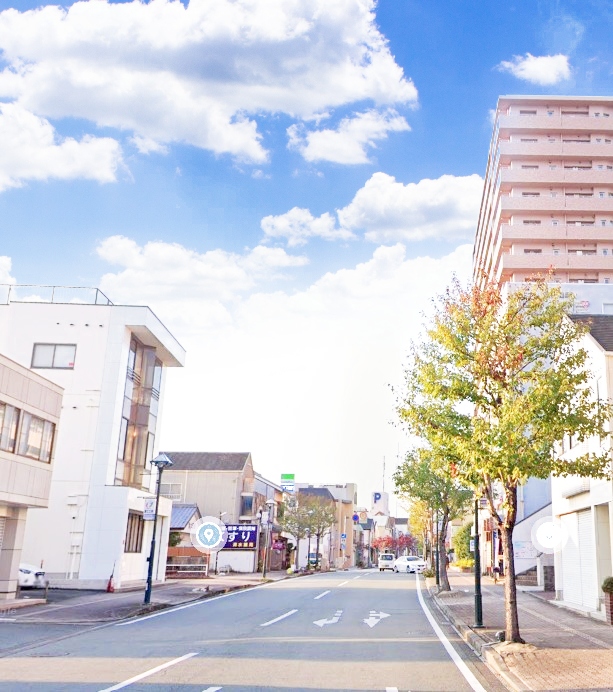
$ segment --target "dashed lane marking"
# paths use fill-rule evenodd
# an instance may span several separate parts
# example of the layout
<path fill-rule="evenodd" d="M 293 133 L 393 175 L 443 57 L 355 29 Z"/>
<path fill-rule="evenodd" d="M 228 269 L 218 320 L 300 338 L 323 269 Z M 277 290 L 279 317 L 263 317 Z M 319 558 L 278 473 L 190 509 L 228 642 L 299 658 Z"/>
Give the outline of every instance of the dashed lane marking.
<path fill-rule="evenodd" d="M 100 692 L 113 692 L 124 688 L 130 685 L 154 674 L 160 671 L 177 664 L 183 661 L 198 655 L 197 651 L 190 653 L 162 664 L 142 673 L 127 680 L 110 687 L 100 690 Z"/>
<path fill-rule="evenodd" d="M 298 609 L 293 609 L 280 616 L 260 625 L 262 627 L 266 627 L 286 618 L 299 611 L 296 610 Z"/>
<path fill-rule="evenodd" d="M 315 597 L 314 596 L 314 600 L 317 600 L 321 598 L 330 593 L 330 590 L 327 590 Z"/>
<path fill-rule="evenodd" d="M 338 584 L 339 587 L 343 586 L 349 583 L 348 579 L 347 581 L 341 582 L 343 583 Z"/>

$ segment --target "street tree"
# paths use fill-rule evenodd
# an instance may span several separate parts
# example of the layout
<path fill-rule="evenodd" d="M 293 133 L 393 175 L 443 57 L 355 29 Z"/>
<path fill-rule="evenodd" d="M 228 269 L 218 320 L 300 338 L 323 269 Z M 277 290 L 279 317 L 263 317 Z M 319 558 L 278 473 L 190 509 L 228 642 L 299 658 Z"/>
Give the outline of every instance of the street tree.
<path fill-rule="evenodd" d="M 436 534 L 438 538 L 439 573 L 440 589 L 448 592 L 450 588 L 447 572 L 447 565 L 445 543 L 449 522 L 462 517 L 469 507 L 475 491 L 461 484 L 459 480 L 450 475 L 442 460 L 437 460 L 434 450 L 429 448 L 416 448 L 408 453 L 402 465 L 398 467 L 393 477 L 397 491 L 408 497 L 423 501 L 435 516 L 438 523 Z"/>
<path fill-rule="evenodd" d="M 607 477 L 610 471 L 610 454 L 606 427 L 613 411 L 591 389 L 588 355 L 578 342 L 588 327 L 568 319 L 573 297 L 564 300 L 558 287 L 541 279 L 504 291 L 497 283 L 487 281 L 464 289 L 457 280 L 435 304 L 434 315 L 422 341 L 413 345 L 410 364 L 405 374 L 405 391 L 398 405 L 398 412 L 411 434 L 421 437 L 437 454 L 438 461 L 446 459 L 448 473 L 475 488 L 478 494 L 484 494 L 502 539 L 505 573 L 506 635 L 509 641 L 521 642 L 516 597 L 513 536 L 517 515 L 517 487 L 531 477 L 547 478 L 550 474 Z M 600 438 L 601 445 L 581 445 L 571 460 L 561 459 L 556 444 L 570 435 L 579 443 Z M 501 494 L 498 503 L 493 493 Z"/>
<path fill-rule="evenodd" d="M 315 569 L 320 568 L 319 559 L 320 545 L 324 536 L 331 528 L 335 522 L 336 516 L 336 507 L 334 501 L 331 499 L 317 495 L 312 495 L 305 492 L 299 493 L 300 502 L 303 506 L 309 518 L 308 523 L 308 535 L 316 537 L 316 554 Z M 307 565 L 309 564 L 308 555 L 307 557 Z"/>
<path fill-rule="evenodd" d="M 428 534 L 430 522 L 430 510 L 427 504 L 421 500 L 413 500 L 409 502 L 408 518 L 408 522 L 418 542 L 417 548 L 421 550 L 423 559 L 427 561 L 428 553 L 427 549 L 428 543 Z"/>

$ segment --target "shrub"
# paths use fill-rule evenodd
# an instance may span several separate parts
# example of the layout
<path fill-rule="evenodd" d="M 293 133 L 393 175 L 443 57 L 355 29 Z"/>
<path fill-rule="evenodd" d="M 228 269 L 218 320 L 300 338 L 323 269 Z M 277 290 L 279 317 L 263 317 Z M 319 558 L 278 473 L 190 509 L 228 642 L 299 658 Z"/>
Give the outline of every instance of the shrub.
<path fill-rule="evenodd" d="M 473 556 L 470 550 L 470 542 L 473 525 L 472 523 L 468 523 L 456 532 L 453 538 L 453 544 L 455 556 L 457 558 L 456 562 L 463 559 L 469 559 Z"/>
<path fill-rule="evenodd" d="M 613 593 L 613 576 L 608 576 L 603 582 L 601 587 L 602 591 L 609 594 Z"/>
<path fill-rule="evenodd" d="M 429 567 L 422 572 L 423 576 L 427 578 L 431 578 L 435 577 L 435 571 Z"/>
<path fill-rule="evenodd" d="M 472 558 L 466 558 L 464 559 L 459 559 L 454 562 L 453 565 L 459 568 L 473 568 L 474 566 L 474 559 Z"/>

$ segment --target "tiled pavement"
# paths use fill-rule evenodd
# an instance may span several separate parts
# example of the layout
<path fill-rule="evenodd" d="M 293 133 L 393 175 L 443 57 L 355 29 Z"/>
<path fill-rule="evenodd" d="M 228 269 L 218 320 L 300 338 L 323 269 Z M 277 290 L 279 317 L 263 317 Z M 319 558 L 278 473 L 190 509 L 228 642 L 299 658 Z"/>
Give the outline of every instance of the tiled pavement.
<path fill-rule="evenodd" d="M 471 629 L 474 622 L 474 576 L 450 572 L 451 592 L 437 594 L 435 599 L 443 611 L 454 623 L 463 636 L 485 659 L 490 665 L 501 673 L 511 687 L 517 690 L 532 690 L 540 692 L 554 692 L 571 690 L 613 692 L 613 627 L 603 622 L 557 606 L 549 594 L 538 592 L 518 591 L 518 601 L 520 632 L 526 644 L 497 643 L 496 632 L 504 630 L 504 596 L 502 583 L 495 585 L 492 580 L 484 577 L 482 583 L 483 629 Z"/>

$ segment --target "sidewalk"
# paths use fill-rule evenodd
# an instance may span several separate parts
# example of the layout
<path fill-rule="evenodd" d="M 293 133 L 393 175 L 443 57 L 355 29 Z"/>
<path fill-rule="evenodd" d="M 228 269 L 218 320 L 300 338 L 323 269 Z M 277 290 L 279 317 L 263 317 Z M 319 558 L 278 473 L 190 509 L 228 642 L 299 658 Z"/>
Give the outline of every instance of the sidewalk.
<path fill-rule="evenodd" d="M 150 606 L 144 607 L 143 603 L 145 584 L 112 593 L 89 591 L 82 595 L 75 591 L 73 596 L 54 603 L 52 592 L 46 605 L 35 599 L 37 604 L 26 604 L 23 597 L 20 603 L 0 602 L 0 622 L 48 624 L 95 624 L 115 621 L 135 616 L 143 613 L 179 605 L 240 589 L 256 586 L 271 581 L 275 581 L 289 577 L 285 571 L 268 573 L 266 580 L 262 580 L 261 574 L 236 574 L 212 576 L 208 578 L 172 580 L 162 583 L 153 585 Z M 22 596 L 27 596 L 27 592 L 23 591 Z"/>
<path fill-rule="evenodd" d="M 560 607 L 551 600 L 552 594 L 536 591 L 518 591 L 517 597 L 519 613 L 520 632 L 527 644 L 498 643 L 495 634 L 505 629 L 503 585 L 487 577 L 482 578 L 483 629 L 471 629 L 474 622 L 474 575 L 450 572 L 448 577 L 453 591 L 436 594 L 436 588 L 429 583 L 430 591 L 436 603 L 465 639 L 489 665 L 505 679 L 512 689 L 519 691 L 557 692 L 571 690 L 613 692 L 613 626 Z"/>

